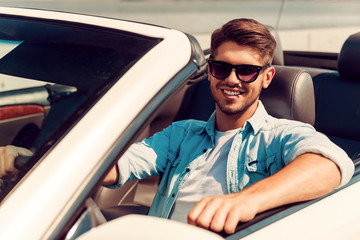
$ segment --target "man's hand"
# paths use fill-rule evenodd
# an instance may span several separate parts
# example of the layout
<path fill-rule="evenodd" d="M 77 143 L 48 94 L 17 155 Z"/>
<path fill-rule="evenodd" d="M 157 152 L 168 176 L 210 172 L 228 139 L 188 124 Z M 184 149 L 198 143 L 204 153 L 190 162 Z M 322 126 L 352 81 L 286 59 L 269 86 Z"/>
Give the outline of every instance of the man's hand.
<path fill-rule="evenodd" d="M 290 203 L 309 200 L 322 196 L 330 192 L 340 184 L 341 174 L 336 164 L 328 159 L 317 154 L 306 153 L 294 159 L 291 163 L 275 174 L 269 177 L 259 181 L 239 192 L 220 196 L 204 198 L 195 205 L 188 215 L 188 223 L 197 226 L 219 232 L 223 230 L 229 234 L 234 233 L 238 222 L 245 222 L 254 218 L 257 213 Z"/>
<path fill-rule="evenodd" d="M 240 192 L 221 196 L 212 197 L 208 197 L 204 198 L 196 204 L 194 208 L 189 212 L 188 217 L 188 223 L 194 225 L 198 226 L 203 228 L 210 229 L 216 232 L 224 231 L 229 234 L 234 233 L 237 226 L 239 222 L 246 222 L 252 220 L 255 216 L 258 211 L 255 202 L 249 202 L 249 198 L 243 197 Z"/>
<path fill-rule="evenodd" d="M 14 176 L 18 171 L 15 167 L 14 164 L 15 158 L 19 156 L 30 156 L 34 154 L 29 150 L 24 148 L 7 145 L 9 146 L 0 147 L 0 179 L 7 178 Z"/>

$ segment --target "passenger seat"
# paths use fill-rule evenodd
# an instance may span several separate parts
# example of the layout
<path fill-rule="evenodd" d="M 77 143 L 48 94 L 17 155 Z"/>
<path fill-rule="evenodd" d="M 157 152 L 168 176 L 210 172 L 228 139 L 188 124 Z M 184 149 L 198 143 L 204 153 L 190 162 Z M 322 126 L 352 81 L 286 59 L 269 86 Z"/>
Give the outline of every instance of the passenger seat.
<path fill-rule="evenodd" d="M 309 73 L 302 69 L 294 67 L 280 66 L 275 66 L 276 72 L 273 80 L 268 89 L 264 89 L 261 94 L 260 98 L 269 114 L 275 117 L 301 121 L 313 125 L 315 121 L 315 110 L 314 91 L 312 79 Z M 190 87 L 185 95 L 183 103 L 179 112 L 175 120 L 191 119 L 195 119 L 207 121 L 212 113 L 215 109 L 215 104 L 210 92 L 210 85 L 208 80 L 204 79 L 203 81 Z"/>
<path fill-rule="evenodd" d="M 345 150 L 351 158 L 360 150 L 360 32 L 350 36 L 343 45 L 338 58 L 338 72 L 328 73 L 323 73 L 313 77 L 315 91 L 316 111 L 316 119 L 315 126 L 317 130 L 325 134 L 335 143 Z"/>

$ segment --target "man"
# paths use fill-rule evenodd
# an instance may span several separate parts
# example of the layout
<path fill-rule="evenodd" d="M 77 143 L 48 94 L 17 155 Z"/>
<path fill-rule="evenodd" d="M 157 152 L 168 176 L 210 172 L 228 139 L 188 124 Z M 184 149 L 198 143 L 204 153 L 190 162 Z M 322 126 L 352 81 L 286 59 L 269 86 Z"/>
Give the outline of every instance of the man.
<path fill-rule="evenodd" d="M 268 115 L 259 99 L 261 90 L 268 87 L 275 73 L 275 69 L 270 66 L 276 44 L 272 34 L 261 24 L 251 19 L 238 19 L 229 22 L 212 34 L 211 55 L 208 69 L 211 92 L 216 102 L 216 111 L 207 123 L 191 120 L 174 123 L 168 128 L 152 137 L 132 146 L 126 154 L 122 157 L 105 182 L 111 184 L 117 183 L 121 185 L 130 178 L 141 178 L 152 175 L 162 175 L 162 180 L 149 214 L 157 216 L 185 221 L 187 216 L 188 223 L 217 231 L 224 230 L 228 233 L 233 233 L 239 221 L 249 221 L 258 213 L 285 204 L 317 198 L 348 182 L 353 173 L 353 164 L 344 152 L 333 144 L 324 136 L 308 125 L 293 121 L 275 119 Z"/>
<path fill-rule="evenodd" d="M 208 66 L 210 89 L 216 103 L 216 111 L 207 122 L 189 120 L 177 122 L 148 139 L 133 144 L 104 179 L 104 186 L 117 187 L 132 179 L 140 179 L 160 174 L 161 181 L 149 213 L 151 215 L 182 221 L 218 232 L 223 230 L 228 233 L 233 233 L 239 221 L 249 221 L 258 213 L 285 204 L 317 198 L 348 182 L 355 170 L 352 162 L 343 151 L 332 143 L 323 135 L 317 132 L 309 125 L 294 121 L 276 119 L 268 115 L 259 99 L 261 90 L 268 87 L 275 73 L 275 69 L 270 65 L 276 44 L 270 32 L 259 22 L 248 19 L 237 19 L 229 22 L 212 34 L 211 55 Z"/>

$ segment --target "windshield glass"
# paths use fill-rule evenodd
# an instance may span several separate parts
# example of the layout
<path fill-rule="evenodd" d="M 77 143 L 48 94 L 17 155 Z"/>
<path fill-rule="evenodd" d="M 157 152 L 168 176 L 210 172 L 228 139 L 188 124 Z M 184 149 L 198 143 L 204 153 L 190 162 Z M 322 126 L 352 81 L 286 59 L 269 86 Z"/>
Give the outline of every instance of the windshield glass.
<path fill-rule="evenodd" d="M 78 24 L 70 25 L 58 22 L 48 23 L 20 19 L 0 18 L 0 25 L 0 145 L 13 145 L 30 149 L 34 154 L 33 163 L 64 134 L 68 131 L 91 106 L 138 60 L 161 40 L 126 32 Z M 3 184 L 2 199 L 14 184 Z"/>
<path fill-rule="evenodd" d="M 75 86 L 80 91 L 91 93 L 105 85 L 112 80 L 119 77 L 138 59 L 154 45 L 154 40 L 127 33 L 119 32 L 114 33 L 106 30 L 91 31 L 82 27 L 69 27 L 53 24 L 48 24 L 9 19 L 1 19 L 0 24 L 2 27 L 0 30 L 0 45 L 2 49 L 0 63 L 0 73 L 7 75 L 67 85 Z"/>

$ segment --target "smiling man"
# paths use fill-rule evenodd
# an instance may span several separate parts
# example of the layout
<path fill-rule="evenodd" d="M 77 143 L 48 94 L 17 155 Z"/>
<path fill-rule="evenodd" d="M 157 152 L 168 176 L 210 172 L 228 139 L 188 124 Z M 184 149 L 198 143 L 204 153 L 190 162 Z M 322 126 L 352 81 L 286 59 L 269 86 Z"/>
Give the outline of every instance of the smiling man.
<path fill-rule="evenodd" d="M 173 219 L 216 231 L 234 232 L 239 221 L 249 221 L 258 213 L 285 204 L 317 198 L 347 183 L 353 175 L 354 165 L 345 152 L 334 144 L 325 136 L 319 133 L 310 125 L 295 121 L 274 118 L 267 113 L 259 98 L 262 89 L 268 87 L 275 73 L 275 69 L 271 65 L 276 43 L 270 32 L 259 22 L 249 19 L 237 19 L 229 22 L 212 34 L 211 56 L 208 62 L 210 89 L 216 103 L 216 109 L 208 121 L 188 120 L 173 123 L 169 127 L 147 139 L 132 145 L 120 159 L 104 180 L 103 184 L 112 187 L 118 187 L 133 179 L 141 179 L 151 176 L 161 176 L 161 182 L 148 215 Z M 0 176 L 7 173 L 5 166 L 13 166 L 13 159 L 9 156 L 0 158 L 4 163 L 0 164 Z"/>
<path fill-rule="evenodd" d="M 264 61 L 258 52 L 250 46 L 243 46 L 231 41 L 226 41 L 219 46 L 208 62 L 209 64 L 209 77 L 211 85 L 211 92 L 216 103 L 216 118 L 217 130 L 224 131 L 242 127 L 246 121 L 252 116 L 257 108 L 261 90 L 268 87 L 275 73 L 275 69 L 268 63 L 263 64 Z M 270 61 L 273 59 L 269 58 L 265 61 Z M 229 120 L 231 122 L 223 122 Z"/>
<path fill-rule="evenodd" d="M 269 116 L 259 98 L 262 89 L 268 87 L 275 73 L 275 69 L 271 65 L 276 44 L 274 38 L 264 25 L 251 19 L 237 19 L 227 23 L 221 28 L 214 31 L 211 41 L 211 56 L 208 62 L 210 89 L 216 103 L 216 110 L 207 122 L 188 120 L 174 123 L 163 131 L 130 147 L 107 177 L 104 183 L 120 186 L 130 179 L 158 175 L 162 176 L 159 188 L 150 210 L 150 215 L 174 219 L 216 231 L 234 232 L 239 221 L 249 221 L 258 213 L 285 204 L 317 198 L 347 183 L 353 175 L 354 165 L 345 152 L 335 145 L 325 136 L 319 133 L 310 125 L 295 121 L 277 119 Z"/>

